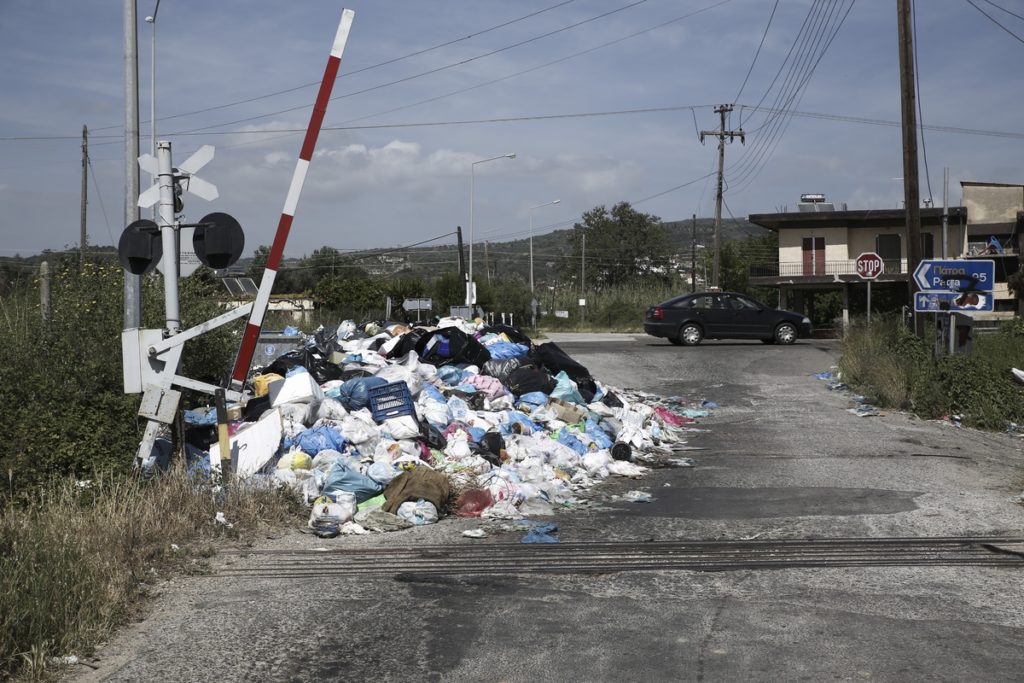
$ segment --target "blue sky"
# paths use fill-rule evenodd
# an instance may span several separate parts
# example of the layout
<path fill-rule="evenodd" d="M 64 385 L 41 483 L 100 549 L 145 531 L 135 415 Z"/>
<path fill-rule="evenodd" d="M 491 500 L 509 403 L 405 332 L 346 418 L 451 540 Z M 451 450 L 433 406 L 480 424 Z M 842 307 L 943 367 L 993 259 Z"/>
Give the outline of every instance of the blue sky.
<path fill-rule="evenodd" d="M 758 0 L 391 0 L 265 2 L 261 0 L 161 0 L 157 21 L 157 133 L 172 142 L 176 163 L 205 143 L 216 146 L 216 158 L 199 174 L 221 190 L 218 201 L 187 200 L 187 221 L 218 210 L 237 216 L 246 232 L 246 253 L 272 240 L 342 6 L 355 10 L 353 28 L 285 254 L 300 257 L 325 244 L 342 250 L 407 245 L 469 227 L 471 162 L 515 151 L 517 157 L 475 165 L 474 238 L 476 243 L 526 237 L 533 205 L 562 200 L 533 212 L 536 235 L 570 225 L 589 209 L 625 200 L 668 221 L 714 214 L 715 140 L 699 143 L 697 129 L 716 129 L 715 105 L 736 102 L 729 126 L 747 130 L 746 145 L 730 144 L 726 151 L 726 218 L 795 207 L 801 192 L 820 192 L 852 209 L 900 206 L 902 182 L 896 0 L 857 0 L 839 25 L 852 0 Z M 82 124 L 91 130 L 88 229 L 91 244 L 115 244 L 124 224 L 122 5 L 121 1 L 0 0 L 0 237 L 0 255 L 26 254 L 78 244 Z M 950 168 L 950 203 L 960 202 L 959 180 L 1023 183 L 1020 66 L 1024 58 L 1024 22 L 997 7 L 1024 14 L 1013 0 L 973 0 L 1008 30 L 1002 29 L 965 0 L 918 0 L 917 43 L 924 143 L 934 202 L 941 206 L 943 168 Z M 149 149 L 150 25 L 143 22 L 156 0 L 138 0 L 141 150 Z M 799 113 L 788 117 L 752 108 L 758 104 Z M 921 196 L 929 196 L 922 153 Z"/>

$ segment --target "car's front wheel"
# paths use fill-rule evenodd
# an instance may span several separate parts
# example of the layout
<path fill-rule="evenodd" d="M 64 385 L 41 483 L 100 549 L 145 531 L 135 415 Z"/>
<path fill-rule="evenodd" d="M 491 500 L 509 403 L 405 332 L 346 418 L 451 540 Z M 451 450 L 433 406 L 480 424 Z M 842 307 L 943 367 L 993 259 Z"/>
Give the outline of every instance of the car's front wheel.
<path fill-rule="evenodd" d="M 686 323 L 681 327 L 679 337 L 683 345 L 692 346 L 699 345 L 703 338 L 703 331 L 700 326 L 695 323 Z"/>
<path fill-rule="evenodd" d="M 792 323 L 784 322 L 776 327 L 774 335 L 774 339 L 777 343 L 786 345 L 793 344 L 797 338 L 797 329 Z"/>

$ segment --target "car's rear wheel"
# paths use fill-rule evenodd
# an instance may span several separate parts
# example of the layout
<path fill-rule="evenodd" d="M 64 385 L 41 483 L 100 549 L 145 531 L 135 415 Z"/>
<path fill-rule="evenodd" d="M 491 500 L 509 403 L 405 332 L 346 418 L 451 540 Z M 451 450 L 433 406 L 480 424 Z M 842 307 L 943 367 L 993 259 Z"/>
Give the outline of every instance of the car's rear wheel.
<path fill-rule="evenodd" d="M 703 331 L 700 326 L 695 323 L 686 323 L 681 327 L 679 337 L 683 345 L 692 346 L 697 345 L 703 340 Z"/>
<path fill-rule="evenodd" d="M 668 337 L 668 340 L 674 345 L 680 345 L 684 342 L 678 337 Z"/>
<path fill-rule="evenodd" d="M 792 323 L 785 322 L 778 325 L 775 330 L 774 339 L 777 343 L 786 345 L 794 343 L 798 337 L 796 328 Z"/>

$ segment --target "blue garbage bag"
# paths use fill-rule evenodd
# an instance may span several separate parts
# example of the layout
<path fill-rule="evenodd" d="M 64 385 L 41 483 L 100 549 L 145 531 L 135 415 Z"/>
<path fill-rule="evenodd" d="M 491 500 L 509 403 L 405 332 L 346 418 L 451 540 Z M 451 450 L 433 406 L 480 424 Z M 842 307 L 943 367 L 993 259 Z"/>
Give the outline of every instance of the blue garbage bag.
<path fill-rule="evenodd" d="M 430 384 L 424 384 L 421 389 L 420 398 L 421 398 L 425 395 L 429 399 L 438 401 L 444 403 L 448 401 L 437 388 Z"/>
<path fill-rule="evenodd" d="M 287 446 L 297 445 L 302 450 L 311 456 L 316 456 L 320 451 L 329 450 L 342 451 L 345 447 L 346 442 L 340 431 L 329 425 L 321 425 L 321 426 L 309 428 L 298 434 Z"/>
<path fill-rule="evenodd" d="M 460 383 L 463 375 L 462 370 L 453 366 L 448 365 L 438 367 L 438 376 L 445 384 L 450 386 Z"/>
<path fill-rule="evenodd" d="M 568 376 L 565 371 L 560 371 L 555 378 L 557 383 L 555 389 L 550 393 L 551 397 L 558 398 L 562 400 L 579 404 L 587 405 L 575 384 Z"/>
<path fill-rule="evenodd" d="M 504 437 L 515 433 L 519 433 L 528 435 L 541 430 L 541 426 L 535 423 L 522 413 L 516 410 L 505 411 L 504 415 L 508 420 L 500 425 L 500 430 Z"/>
<path fill-rule="evenodd" d="M 588 418 L 585 424 L 585 429 L 586 433 L 597 445 L 601 449 L 612 448 L 613 442 L 606 432 L 601 428 L 596 420 Z"/>
<path fill-rule="evenodd" d="M 519 397 L 519 404 L 527 404 L 531 409 L 539 406 L 546 405 L 548 401 L 548 396 L 542 392 L 538 391 L 525 393 Z"/>
<path fill-rule="evenodd" d="M 184 410 L 184 420 L 186 424 L 205 426 L 217 425 L 217 418 L 216 409 L 203 409 L 189 410 Z"/>
<path fill-rule="evenodd" d="M 580 455 L 584 455 L 588 452 L 588 448 L 577 438 L 572 433 L 567 427 L 564 427 L 559 430 L 558 437 L 558 442 L 570 448 Z"/>
<path fill-rule="evenodd" d="M 528 356 L 529 351 L 529 347 L 525 345 L 507 342 L 494 342 L 486 347 L 492 359 L 503 360 L 514 358 L 524 358 Z"/>
<path fill-rule="evenodd" d="M 365 501 L 378 495 L 384 490 L 384 486 L 379 482 L 338 460 L 331 467 L 326 476 L 322 490 L 323 495 L 330 495 L 338 491 L 346 491 L 354 494 L 358 503 Z"/>
<path fill-rule="evenodd" d="M 338 399 L 345 408 L 352 411 L 367 407 L 369 404 L 369 390 L 374 387 L 381 386 L 387 384 L 387 380 L 377 377 L 362 377 L 350 379 L 344 382 L 339 390 Z"/>
<path fill-rule="evenodd" d="M 300 330 L 297 328 L 292 326 L 288 326 L 283 329 L 281 334 L 287 336 L 297 336 L 300 334 Z"/>
<path fill-rule="evenodd" d="M 528 533 L 521 539 L 521 543 L 527 544 L 546 543 L 558 543 L 559 539 L 551 534 L 559 530 L 558 525 L 553 523 L 543 523 L 532 526 Z"/>

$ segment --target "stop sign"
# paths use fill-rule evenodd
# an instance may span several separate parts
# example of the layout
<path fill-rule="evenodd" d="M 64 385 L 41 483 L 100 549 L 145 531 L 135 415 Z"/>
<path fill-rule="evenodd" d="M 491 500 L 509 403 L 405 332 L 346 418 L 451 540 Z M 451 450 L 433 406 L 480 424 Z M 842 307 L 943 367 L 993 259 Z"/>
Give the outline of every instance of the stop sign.
<path fill-rule="evenodd" d="M 856 273 L 863 279 L 876 279 L 883 271 L 883 262 L 881 258 L 877 253 L 871 252 L 866 252 L 859 255 L 856 260 Z"/>

